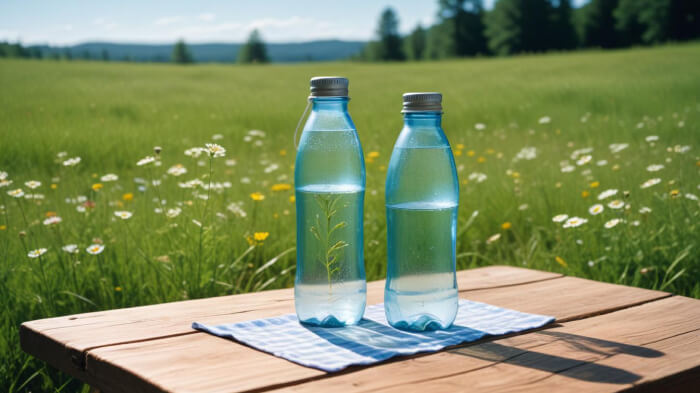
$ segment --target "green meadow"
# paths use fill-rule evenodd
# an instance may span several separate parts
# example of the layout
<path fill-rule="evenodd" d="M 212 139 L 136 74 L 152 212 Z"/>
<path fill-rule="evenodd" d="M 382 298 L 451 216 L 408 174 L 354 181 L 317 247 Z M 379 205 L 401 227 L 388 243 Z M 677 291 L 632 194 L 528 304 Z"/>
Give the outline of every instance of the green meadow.
<path fill-rule="evenodd" d="M 320 75 L 341 75 L 350 78 L 350 111 L 361 138 L 367 166 L 365 213 L 365 261 L 368 281 L 384 278 L 386 264 L 384 182 L 393 144 L 401 127 L 401 94 L 410 91 L 440 91 L 444 97 L 444 127 L 455 155 L 460 181 L 457 267 L 463 269 L 493 264 L 505 264 L 700 297 L 700 43 L 646 49 L 396 64 L 334 63 L 278 64 L 260 66 L 147 64 L 0 60 L 0 349 L 0 391 L 88 391 L 82 384 L 21 352 L 17 329 L 23 321 L 53 316 L 293 286 L 295 263 L 295 212 L 293 195 L 294 129 L 306 105 L 309 77 Z M 213 157 L 186 150 L 214 142 L 226 149 L 224 157 Z"/>

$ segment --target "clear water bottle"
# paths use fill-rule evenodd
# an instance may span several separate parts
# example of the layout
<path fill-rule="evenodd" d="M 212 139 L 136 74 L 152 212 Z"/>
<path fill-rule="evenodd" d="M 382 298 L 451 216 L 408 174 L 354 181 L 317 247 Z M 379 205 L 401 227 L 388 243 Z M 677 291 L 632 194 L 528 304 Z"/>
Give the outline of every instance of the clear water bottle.
<path fill-rule="evenodd" d="M 386 195 L 388 254 L 387 277 L 385 291 L 385 309 L 388 322 L 396 328 L 419 331 L 450 328 L 456 316 L 458 305 L 458 293 L 456 279 L 456 234 L 459 188 L 454 159 L 449 143 L 441 127 L 442 97 L 441 93 L 405 93 L 403 99 L 404 125 L 392 152 L 386 182 Z"/>
<path fill-rule="evenodd" d="M 297 263 L 295 283 L 295 308 L 300 322 L 320 326 L 343 326 L 356 323 L 363 317 L 366 301 L 366 284 L 363 251 L 363 209 L 365 185 L 365 168 L 363 155 L 357 132 L 348 112 L 348 79 L 340 77 L 316 77 L 311 79 L 311 94 L 309 98 L 312 110 L 301 135 L 295 163 L 295 180 L 297 232 Z"/>

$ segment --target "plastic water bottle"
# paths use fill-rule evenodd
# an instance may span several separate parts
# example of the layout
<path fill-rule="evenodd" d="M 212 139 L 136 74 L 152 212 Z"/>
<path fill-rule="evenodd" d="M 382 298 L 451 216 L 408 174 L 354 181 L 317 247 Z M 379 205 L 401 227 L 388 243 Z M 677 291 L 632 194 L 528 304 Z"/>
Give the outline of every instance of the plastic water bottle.
<path fill-rule="evenodd" d="M 365 168 L 363 155 L 357 132 L 348 112 L 348 79 L 340 77 L 317 77 L 311 79 L 311 94 L 309 98 L 312 110 L 303 130 L 297 152 L 295 167 L 295 181 L 297 232 L 297 263 L 295 283 L 295 307 L 299 320 L 304 323 L 321 326 L 342 326 L 356 323 L 362 318 L 366 303 L 366 284 L 363 251 L 363 209 L 365 185 Z"/>
<path fill-rule="evenodd" d="M 388 322 L 396 328 L 419 331 L 450 328 L 456 316 L 458 305 L 458 293 L 456 279 L 456 234 L 459 187 L 453 155 L 448 141 L 441 127 L 442 97 L 441 93 L 405 93 L 403 97 L 404 126 L 395 145 L 389 164 L 385 190 L 386 194 L 388 257 L 387 275 L 385 291 L 385 309 Z"/>

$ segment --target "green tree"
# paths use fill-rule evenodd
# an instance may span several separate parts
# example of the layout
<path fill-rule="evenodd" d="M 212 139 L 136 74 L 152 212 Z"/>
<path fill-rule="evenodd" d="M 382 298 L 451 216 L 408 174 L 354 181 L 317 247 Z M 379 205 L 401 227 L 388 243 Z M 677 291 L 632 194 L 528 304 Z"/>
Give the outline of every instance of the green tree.
<path fill-rule="evenodd" d="M 258 30 L 254 29 L 250 34 L 247 41 L 240 49 L 238 53 L 237 60 L 240 63 L 265 63 L 269 62 L 266 47 Z"/>
<path fill-rule="evenodd" d="M 625 38 L 625 44 L 634 43 L 653 44 L 673 40 L 686 40 L 700 37 L 700 2 L 695 0 L 620 0 L 618 6 L 614 11 L 617 31 Z"/>
<path fill-rule="evenodd" d="M 552 6 L 548 0 L 498 0 L 486 19 L 486 33 L 490 50 L 499 55 L 505 55 L 523 52 L 538 52 L 546 50 L 552 47 L 550 39 L 551 35 L 550 18 Z"/>
<path fill-rule="evenodd" d="M 172 56 L 172 61 L 177 64 L 188 64 L 193 63 L 194 60 L 185 42 L 182 39 L 177 41 L 173 47 Z"/>
<path fill-rule="evenodd" d="M 618 6 L 619 0 L 592 0 L 581 9 L 582 14 L 582 34 L 581 41 L 583 46 L 590 47 L 612 48 L 620 46 L 622 40 L 615 25 L 616 23 L 613 13 Z"/>
<path fill-rule="evenodd" d="M 109 61 L 110 57 L 109 58 L 109 53 L 107 49 L 102 49 L 101 54 L 101 60 L 104 61 Z"/>
<path fill-rule="evenodd" d="M 440 27 L 434 33 L 442 35 L 434 43 L 443 47 L 436 48 L 440 57 L 454 57 L 473 56 L 479 54 L 486 54 L 488 51 L 486 39 L 484 33 L 484 10 L 482 0 L 439 0 L 439 7 L 438 16 Z"/>
<path fill-rule="evenodd" d="M 419 23 L 411 33 L 411 34 L 406 37 L 404 45 L 405 45 L 405 52 L 408 59 L 413 60 L 420 60 L 424 58 L 426 50 L 426 46 L 427 34 L 426 30 Z"/>
<path fill-rule="evenodd" d="M 404 60 L 405 56 L 403 52 L 401 36 L 398 31 L 399 21 L 395 12 L 392 8 L 388 7 L 382 13 L 380 17 L 376 33 L 378 37 L 378 44 L 376 56 L 381 60 L 389 61 L 392 60 Z"/>
<path fill-rule="evenodd" d="M 551 48 L 555 49 L 564 50 L 574 49 L 578 43 L 578 39 L 573 22 L 571 2 L 570 0 L 559 0 L 557 5 L 553 7 L 550 18 L 550 35 L 552 38 L 550 42 Z"/>

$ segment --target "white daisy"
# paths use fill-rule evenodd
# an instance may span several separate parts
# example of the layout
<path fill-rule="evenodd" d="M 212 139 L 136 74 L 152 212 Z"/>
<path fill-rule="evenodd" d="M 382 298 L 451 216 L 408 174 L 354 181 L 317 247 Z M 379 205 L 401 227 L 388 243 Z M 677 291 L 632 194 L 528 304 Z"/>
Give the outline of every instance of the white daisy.
<path fill-rule="evenodd" d="M 86 248 L 86 252 L 92 255 L 97 255 L 103 252 L 105 246 L 100 244 L 93 244 Z"/>
<path fill-rule="evenodd" d="M 100 179 L 103 182 L 109 182 L 118 180 L 118 176 L 115 174 L 110 173 L 110 174 L 103 175 Z"/>
<path fill-rule="evenodd" d="M 664 165 L 662 164 L 655 164 L 647 166 L 646 170 L 650 172 L 655 172 L 664 169 Z"/>
<path fill-rule="evenodd" d="M 221 134 L 215 134 L 212 136 L 212 140 L 219 140 L 223 139 L 224 136 Z"/>
<path fill-rule="evenodd" d="M 35 189 L 41 186 L 41 182 L 35 180 L 31 180 L 26 182 L 25 183 L 25 184 L 28 188 L 33 189 Z"/>
<path fill-rule="evenodd" d="M 247 134 L 254 137 L 265 137 L 266 133 L 260 130 L 249 130 Z"/>
<path fill-rule="evenodd" d="M 69 244 L 62 247 L 62 250 L 68 253 L 78 253 L 79 251 L 78 246 L 75 244 Z"/>
<path fill-rule="evenodd" d="M 548 116 L 542 116 L 538 121 L 539 124 L 549 124 L 551 122 L 551 118 Z"/>
<path fill-rule="evenodd" d="M 228 159 L 225 161 L 225 165 L 231 167 L 231 166 L 235 166 L 237 163 L 238 162 L 234 159 Z"/>
<path fill-rule="evenodd" d="M 128 211 L 115 211 L 114 214 L 117 217 L 123 219 L 121 220 L 126 220 L 132 217 L 133 213 Z"/>
<path fill-rule="evenodd" d="M 645 138 L 646 142 L 655 142 L 659 140 L 659 137 L 655 135 L 650 135 Z"/>
<path fill-rule="evenodd" d="M 201 228 L 202 227 L 202 223 L 199 221 L 195 219 L 192 219 L 192 222 L 197 226 Z"/>
<path fill-rule="evenodd" d="M 561 170 L 562 173 L 569 173 L 574 171 L 575 169 L 575 167 L 571 165 L 568 165 L 561 168 Z"/>
<path fill-rule="evenodd" d="M 552 219 L 553 222 L 559 223 L 565 221 L 568 217 L 568 215 L 566 214 L 561 214 L 554 216 Z"/>
<path fill-rule="evenodd" d="M 196 158 L 197 158 L 206 150 L 200 147 L 194 147 L 186 150 L 185 150 L 184 154 L 191 157 Z"/>
<path fill-rule="evenodd" d="M 576 162 L 577 165 L 580 166 L 584 165 L 592 161 L 592 156 L 590 155 L 584 155 L 580 157 Z"/>
<path fill-rule="evenodd" d="M 241 218 L 245 218 L 248 214 L 243 210 L 242 205 L 243 207 L 243 202 L 233 202 L 227 206 L 227 209 L 233 213 L 235 215 Z"/>
<path fill-rule="evenodd" d="M 11 180 L 5 179 L 1 179 L 3 180 L 0 180 L 0 188 L 2 188 L 10 185 L 14 182 Z"/>
<path fill-rule="evenodd" d="M 614 200 L 610 202 L 609 201 L 608 206 L 612 209 L 619 209 L 625 206 L 625 204 L 623 201 L 619 200 Z"/>
<path fill-rule="evenodd" d="M 685 198 L 690 199 L 688 200 L 698 201 L 699 197 L 695 195 L 690 193 L 686 193 L 685 195 L 684 193 Z"/>
<path fill-rule="evenodd" d="M 631 222 L 630 221 L 630 225 L 635 226 L 639 226 L 641 224 L 639 220 L 635 220 Z"/>
<path fill-rule="evenodd" d="M 174 218 L 178 216 L 181 213 L 182 209 L 178 207 L 174 208 L 172 208 L 167 210 L 166 215 L 169 218 Z"/>
<path fill-rule="evenodd" d="M 604 227 L 608 229 L 615 227 L 617 225 L 621 222 L 622 222 L 622 219 L 617 218 L 607 221 L 604 225 Z"/>
<path fill-rule="evenodd" d="M 491 236 L 486 240 L 486 244 L 491 244 L 499 240 L 501 236 L 500 232 Z"/>
<path fill-rule="evenodd" d="M 588 222 L 588 220 L 584 218 L 576 217 L 571 217 L 563 224 L 563 228 L 571 228 L 580 226 Z"/>
<path fill-rule="evenodd" d="M 24 196 L 24 193 L 22 189 L 16 189 L 7 192 L 8 195 L 15 198 L 20 198 Z"/>
<path fill-rule="evenodd" d="M 474 126 L 475 129 L 480 131 L 486 129 L 486 125 L 482 123 L 476 123 Z"/>
<path fill-rule="evenodd" d="M 640 187 L 640 188 L 645 189 L 660 183 L 662 179 L 658 178 L 653 178 L 644 182 Z"/>
<path fill-rule="evenodd" d="M 603 212 L 604 208 L 602 204 L 596 204 L 592 206 L 588 209 L 588 210 L 591 215 L 595 215 L 599 214 Z"/>
<path fill-rule="evenodd" d="M 596 165 L 599 166 L 604 166 L 608 164 L 608 161 L 606 160 L 600 160 L 596 162 Z"/>
<path fill-rule="evenodd" d="M 609 148 L 612 153 L 617 153 L 627 148 L 628 148 L 629 144 L 625 143 L 617 143 L 609 145 Z"/>
<path fill-rule="evenodd" d="M 50 217 L 44 220 L 43 223 L 43 224 L 47 226 L 57 224 L 61 222 L 63 222 L 62 221 L 61 217 L 55 216 L 54 217 Z"/>
<path fill-rule="evenodd" d="M 180 176 L 186 173 L 187 173 L 187 169 L 182 165 L 181 164 L 177 164 L 167 169 L 167 173 L 173 176 Z"/>
<path fill-rule="evenodd" d="M 226 151 L 223 147 L 217 144 L 211 144 L 209 143 L 205 145 L 208 153 L 210 157 L 214 157 L 215 158 L 224 156 Z"/>
<path fill-rule="evenodd" d="M 4 180 L 7 179 L 8 175 L 8 173 L 4 171 L 0 171 L 0 180 Z"/>
<path fill-rule="evenodd" d="M 155 157 L 151 156 L 148 156 L 138 161 L 136 165 L 139 166 L 143 166 L 152 163 L 156 161 Z"/>
<path fill-rule="evenodd" d="M 468 176 L 468 180 L 473 181 L 477 181 L 475 182 L 480 183 L 486 180 L 487 179 L 487 175 L 483 173 L 477 172 L 473 172 Z"/>
<path fill-rule="evenodd" d="M 40 248 L 31 251 L 28 253 L 28 257 L 33 258 L 37 258 L 41 256 L 47 252 L 47 249 L 45 248 Z"/>
<path fill-rule="evenodd" d="M 603 200 L 615 195 L 619 192 L 618 191 L 617 189 L 609 189 L 600 193 L 597 198 L 599 200 Z"/>
<path fill-rule="evenodd" d="M 80 163 L 81 162 L 81 158 L 79 157 L 74 157 L 66 160 L 61 163 L 65 166 L 74 166 Z"/>

